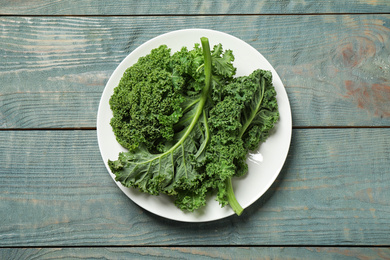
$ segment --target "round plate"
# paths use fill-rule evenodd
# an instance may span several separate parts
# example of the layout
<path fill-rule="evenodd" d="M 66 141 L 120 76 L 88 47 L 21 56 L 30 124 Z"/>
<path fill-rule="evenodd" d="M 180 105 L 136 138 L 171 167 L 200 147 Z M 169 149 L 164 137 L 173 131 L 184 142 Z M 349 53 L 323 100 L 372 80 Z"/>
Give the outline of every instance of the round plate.
<path fill-rule="evenodd" d="M 218 31 L 202 29 L 185 29 L 171 32 L 161 35 L 146 42 L 137 48 L 122 61 L 110 77 L 104 90 L 100 101 L 97 118 L 97 131 L 99 148 L 105 165 L 115 182 L 115 176 L 110 170 L 107 164 L 108 160 L 117 160 L 119 152 L 126 151 L 118 143 L 110 125 L 112 114 L 109 104 L 109 100 L 126 69 L 137 62 L 139 58 L 148 54 L 152 49 L 164 44 L 171 48 L 172 54 L 186 45 L 189 50 L 194 47 L 194 43 L 200 43 L 200 37 L 208 37 L 211 49 L 216 44 L 221 43 L 224 49 L 231 49 L 235 57 L 234 65 L 237 69 L 237 76 L 248 75 L 256 69 L 270 70 L 273 75 L 273 81 L 277 94 L 277 99 L 279 107 L 280 119 L 275 127 L 275 132 L 260 147 L 258 151 L 249 154 L 248 159 L 249 173 L 239 178 L 233 178 L 233 186 L 236 197 L 241 206 L 245 209 L 263 195 L 276 179 L 286 159 L 290 145 L 292 129 L 291 109 L 286 91 L 281 80 L 272 66 L 258 51 L 243 41 L 231 35 Z M 174 205 L 173 199 L 165 195 L 154 196 L 140 192 L 135 189 L 124 187 L 121 183 L 116 182 L 120 189 L 134 202 L 144 209 L 162 217 L 183 222 L 203 222 L 217 220 L 235 214 L 229 206 L 221 208 L 214 196 L 209 197 L 206 206 L 194 212 L 183 212 Z"/>

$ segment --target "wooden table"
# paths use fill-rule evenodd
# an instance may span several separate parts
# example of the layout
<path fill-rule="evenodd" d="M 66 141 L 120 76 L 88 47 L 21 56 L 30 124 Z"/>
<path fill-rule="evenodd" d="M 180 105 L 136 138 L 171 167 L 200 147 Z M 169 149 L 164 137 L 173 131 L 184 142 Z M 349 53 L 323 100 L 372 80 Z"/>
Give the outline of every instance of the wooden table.
<path fill-rule="evenodd" d="M 204 1 L 154 1 L 150 0 L 128 1 L 111 1 L 44 0 L 18 1 L 0 0 L 0 248 L 0 259 L 97 258 L 114 258 L 167 257 L 203 259 L 217 258 L 232 259 L 266 258 L 347 259 L 390 259 L 390 2 L 386 0 L 317 1 L 313 0 L 279 1 Z M 109 176 L 99 153 L 96 130 L 96 118 L 99 100 L 108 78 L 122 59 L 143 42 L 163 33 L 183 28 L 209 28 L 229 33 L 249 43 L 266 57 L 279 73 L 289 96 L 293 117 L 293 133 L 290 151 L 283 169 L 273 186 L 240 217 L 234 216 L 211 223 L 184 223 L 166 220 L 143 210 L 126 197 Z"/>

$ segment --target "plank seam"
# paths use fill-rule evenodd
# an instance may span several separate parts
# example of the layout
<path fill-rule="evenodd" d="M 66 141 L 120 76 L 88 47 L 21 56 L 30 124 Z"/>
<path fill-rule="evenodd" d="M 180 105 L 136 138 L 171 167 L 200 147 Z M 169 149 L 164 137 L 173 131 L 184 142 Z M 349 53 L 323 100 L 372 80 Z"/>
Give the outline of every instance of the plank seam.
<path fill-rule="evenodd" d="M 95 127 L 65 127 L 63 128 L 1 128 L 0 131 L 77 131 L 81 130 L 86 131 L 95 131 L 98 129 Z"/>
<path fill-rule="evenodd" d="M 291 128 L 296 129 L 383 129 L 390 128 L 390 126 L 294 126 Z"/>
<path fill-rule="evenodd" d="M 231 245 L 227 244 L 223 245 L 211 245 L 206 245 L 97 245 L 91 246 L 87 245 L 71 246 L 64 245 L 52 246 L 0 246 L 0 249 L 13 249 L 20 248 L 33 249 L 40 248 L 38 249 L 45 248 L 110 248 L 108 247 L 115 248 L 175 248 L 197 248 L 201 247 L 208 248 L 228 248 L 226 247 L 233 248 L 247 247 L 258 248 L 276 248 L 280 247 L 287 248 L 339 248 L 386 248 L 390 249 L 390 245 L 288 245 L 247 245 L 249 244 L 237 245 L 238 244 Z"/>
<path fill-rule="evenodd" d="M 217 13 L 213 14 L 187 14 L 183 13 L 175 14 L 118 14 L 106 14 L 108 15 L 100 14 L 54 14 L 50 15 L 38 14 L 0 14 L 0 17 L 191 17 L 214 16 L 312 16 L 316 15 L 317 16 L 350 15 L 386 15 L 390 14 L 390 12 L 375 12 L 369 13 L 371 12 L 353 13 L 344 12 L 342 13 L 243 13 L 221 14 Z"/>

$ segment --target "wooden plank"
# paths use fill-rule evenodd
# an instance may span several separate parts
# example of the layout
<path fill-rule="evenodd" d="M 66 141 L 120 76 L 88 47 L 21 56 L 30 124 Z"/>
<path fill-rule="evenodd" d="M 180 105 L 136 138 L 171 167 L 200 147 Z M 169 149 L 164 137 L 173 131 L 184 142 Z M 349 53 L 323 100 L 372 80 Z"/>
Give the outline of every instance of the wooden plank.
<path fill-rule="evenodd" d="M 386 0 L 373 0 L 369 1 L 365 0 L 341 1 L 337 0 L 319 1 L 314 0 L 296 1 L 271 1 L 273 0 L 259 1 L 239 0 L 229 1 L 220 0 L 212 1 L 201 0 L 195 1 L 182 1 L 178 0 L 164 1 L 147 0 L 137 1 L 127 1 L 123 0 L 111 1 L 96 1 L 58 0 L 42 1 L 44 0 L 16 1 L 0 0 L 0 14 L 19 15 L 126 15 L 140 15 L 167 14 L 171 15 L 176 14 L 190 14 L 194 15 L 203 14 L 276 14 L 329 13 L 385 13 L 390 11 L 390 3 Z"/>
<path fill-rule="evenodd" d="M 292 259 L 316 259 L 320 260 L 337 259 L 343 260 L 354 259 L 390 259 L 390 248 L 356 248 L 345 247 L 337 248 L 327 247 L 323 248 L 309 247 L 215 247 L 132 247 L 128 248 L 124 247 L 104 248 L 98 248 L 12 248 L 0 249 L 0 258 L 9 260 L 18 259 L 77 259 L 134 259 L 147 258 L 170 259 L 248 259 L 281 259 L 285 260 Z"/>
<path fill-rule="evenodd" d="M 326 15 L 324 16 L 217 16 L 195 17 L 56 17 L 0 17 L 0 73 L 1 77 L 0 90 L 0 128 L 90 127 L 95 127 L 97 108 L 101 94 L 110 75 L 123 58 L 142 43 L 162 33 L 177 29 L 195 27 L 217 29 L 234 35 L 246 41 L 263 54 L 277 70 L 288 92 L 293 112 L 293 122 L 295 126 L 390 126 L 390 68 L 388 64 L 388 58 L 390 54 L 390 17 L 386 15 Z"/>
<path fill-rule="evenodd" d="M 389 173 L 390 157 L 390 132 L 386 129 L 365 129 L 294 129 L 290 152 L 281 174 L 267 193 L 244 212 L 241 217 L 233 216 L 219 221 L 201 224 L 170 221 L 144 211 L 129 200 L 116 185 L 107 172 L 100 157 L 95 131 L 0 131 L 0 240 L 0 247 L 21 247 L 114 246 L 154 245 L 158 246 L 231 245 L 249 246 L 253 245 L 340 246 L 390 246 L 390 216 L 390 177 Z"/>

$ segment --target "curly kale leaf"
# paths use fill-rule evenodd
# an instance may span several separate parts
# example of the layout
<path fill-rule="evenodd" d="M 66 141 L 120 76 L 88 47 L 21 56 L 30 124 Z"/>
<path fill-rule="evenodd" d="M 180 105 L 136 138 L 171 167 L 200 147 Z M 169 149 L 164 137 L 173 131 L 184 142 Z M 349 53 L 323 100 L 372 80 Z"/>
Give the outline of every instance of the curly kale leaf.
<path fill-rule="evenodd" d="M 204 177 L 203 173 L 196 168 L 202 164 L 205 148 L 209 139 L 209 132 L 207 122 L 207 111 L 205 108 L 209 94 L 211 82 L 211 56 L 207 38 L 202 38 L 202 45 L 204 53 L 204 70 L 208 72 L 205 75 L 205 84 L 199 98 L 187 106 L 186 115 L 180 118 L 178 124 L 187 126 L 173 136 L 171 141 L 166 143 L 164 152 L 160 153 L 152 153 L 142 145 L 131 151 L 120 154 L 118 160 L 108 162 L 110 169 L 116 176 L 116 180 L 120 182 L 125 186 L 138 188 L 141 191 L 156 195 L 163 193 L 174 196 L 179 194 L 177 204 L 181 209 L 193 210 L 205 204 L 205 196 L 207 189 L 203 188 L 201 182 Z M 200 200 L 189 199 L 179 195 L 187 192 L 200 196 Z M 195 190 L 203 191 L 197 193 Z"/>
<path fill-rule="evenodd" d="M 263 142 L 268 135 L 279 117 L 276 100 L 276 93 L 272 84 L 272 79 L 271 74 L 267 71 L 259 70 L 255 70 L 251 75 L 237 78 L 222 89 L 218 96 L 218 101 L 210 111 L 209 123 L 211 136 L 209 145 L 206 154 L 206 172 L 209 177 L 215 179 L 214 183 L 219 183 L 214 188 L 218 190 L 217 199 L 222 206 L 229 204 L 238 216 L 243 210 L 236 200 L 232 187 L 231 178 L 235 176 L 241 176 L 247 173 L 248 168 L 246 162 L 246 157 L 249 150 L 257 148 L 261 142 Z"/>
<path fill-rule="evenodd" d="M 149 55 L 140 58 L 138 62 L 126 70 L 124 74 L 110 99 L 110 106 L 113 113 L 113 117 L 110 122 L 117 140 L 122 146 L 130 150 L 135 150 L 142 142 L 148 149 L 155 150 L 160 140 L 171 140 L 174 134 L 173 125 L 177 123 L 182 114 L 182 110 L 181 105 L 185 99 L 180 89 L 184 86 L 173 85 L 172 70 L 170 62 L 170 49 L 163 45 L 158 48 L 153 50 Z"/>
<path fill-rule="evenodd" d="M 279 118 L 278 104 L 276 98 L 276 92 L 272 83 L 272 75 L 270 71 L 256 70 L 242 81 L 248 80 L 252 82 L 258 87 L 254 93 L 254 97 L 245 104 L 246 108 L 243 112 L 241 119 L 243 126 L 240 132 L 240 136 L 249 150 L 254 150 L 258 148 L 261 143 L 267 139 Z"/>
<path fill-rule="evenodd" d="M 140 191 L 156 195 L 160 193 L 165 193 L 169 195 L 177 195 L 177 189 L 193 189 L 203 178 L 202 173 L 197 172 L 197 168 L 209 136 L 206 125 L 206 117 L 204 116 L 199 121 L 199 113 L 193 115 L 193 123 L 175 136 L 176 142 L 166 152 L 158 154 L 151 154 L 145 147 L 140 146 L 134 151 L 120 153 L 118 160 L 108 162 L 111 169 L 116 176 L 116 180 L 120 182 L 127 187 L 137 187 Z M 202 115 L 202 109 L 199 103 L 195 113 L 199 110 Z"/>
<path fill-rule="evenodd" d="M 230 79 L 232 79 L 236 72 L 236 68 L 233 66 L 234 56 L 232 51 L 230 50 L 223 51 L 222 44 L 217 44 L 219 45 L 214 46 L 212 53 L 212 64 L 214 69 L 213 74 L 214 75 L 221 75 L 225 77 L 229 80 Z"/>

